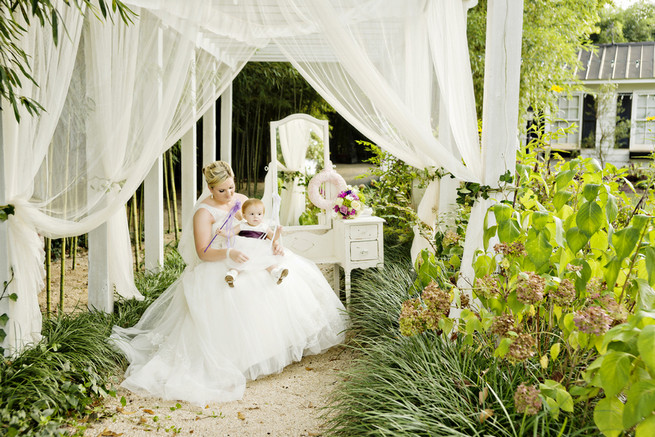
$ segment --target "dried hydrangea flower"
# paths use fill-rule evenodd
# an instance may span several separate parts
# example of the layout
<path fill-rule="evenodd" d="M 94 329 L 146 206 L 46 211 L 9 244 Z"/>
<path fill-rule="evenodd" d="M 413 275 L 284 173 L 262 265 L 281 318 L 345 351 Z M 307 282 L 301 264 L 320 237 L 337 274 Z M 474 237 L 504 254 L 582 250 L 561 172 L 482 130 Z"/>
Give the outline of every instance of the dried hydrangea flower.
<path fill-rule="evenodd" d="M 449 247 L 454 245 L 458 243 L 459 242 L 461 238 L 459 234 L 458 234 L 454 231 L 449 229 L 445 233 L 442 241 L 442 245 L 445 247 Z"/>
<path fill-rule="evenodd" d="M 601 292 L 606 289 L 606 285 L 605 281 L 598 277 L 591 277 L 586 285 L 586 290 L 591 299 L 596 299 L 600 296 Z"/>
<path fill-rule="evenodd" d="M 470 304 L 470 299 L 468 295 L 463 293 L 461 293 L 460 296 L 460 309 L 469 308 Z"/>
<path fill-rule="evenodd" d="M 428 312 L 432 312 L 436 316 L 448 316 L 451 307 L 450 294 L 444 290 L 440 289 L 436 283 L 433 280 L 423 291 L 421 297 L 427 308 Z"/>
<path fill-rule="evenodd" d="M 510 331 L 518 332 L 515 326 L 515 321 L 514 317 L 510 314 L 502 314 L 502 315 L 495 317 L 492 323 L 491 329 L 491 333 L 499 336 L 504 337 Z"/>
<path fill-rule="evenodd" d="M 508 352 L 506 356 L 509 361 L 514 362 L 520 362 L 530 358 L 535 355 L 535 340 L 531 335 L 527 334 L 519 334 L 517 338 L 510 344 Z"/>
<path fill-rule="evenodd" d="M 606 311 L 613 321 L 619 322 L 623 322 L 627 319 L 628 313 L 627 309 L 621 304 L 617 302 L 613 295 L 609 294 L 600 297 L 599 302 L 602 308 Z"/>
<path fill-rule="evenodd" d="M 528 276 L 520 275 L 517 282 L 517 288 L 516 292 L 517 300 L 525 304 L 534 304 L 542 300 L 545 284 L 545 279 L 534 272 L 525 272 Z"/>
<path fill-rule="evenodd" d="M 475 283 L 475 288 L 478 295 L 486 298 L 490 298 L 500 293 L 498 281 L 496 277 L 492 275 L 486 275 L 480 278 L 476 278 Z"/>
<path fill-rule="evenodd" d="M 573 265 L 569 263 L 570 264 L 567 264 L 566 268 L 568 271 L 577 272 L 581 271 L 583 268 L 583 266 L 579 266 Z"/>
<path fill-rule="evenodd" d="M 493 248 L 496 253 L 505 255 L 524 256 L 527 254 L 525 247 L 522 242 L 514 242 L 510 244 L 503 243 L 499 243 L 495 244 Z"/>
<path fill-rule="evenodd" d="M 589 334 L 600 335 L 608 331 L 612 320 L 605 310 L 598 306 L 591 306 L 585 309 L 577 311 L 573 319 L 575 325 L 579 331 Z"/>
<path fill-rule="evenodd" d="M 563 279 L 559 285 L 558 288 L 550 292 L 549 295 L 554 303 L 562 307 L 566 307 L 572 304 L 576 297 L 576 292 L 574 284 L 568 279 Z"/>
<path fill-rule="evenodd" d="M 517 388 L 514 395 L 514 404 L 516 412 L 521 414 L 534 415 L 538 413 L 542 406 L 542 403 L 539 390 L 533 386 L 527 386 L 521 383 Z"/>
<path fill-rule="evenodd" d="M 423 310 L 420 299 L 416 298 L 407 300 L 402 304 L 401 311 L 399 318 L 400 330 L 401 334 L 405 336 L 411 336 L 419 334 L 425 331 L 425 323 L 423 317 Z"/>

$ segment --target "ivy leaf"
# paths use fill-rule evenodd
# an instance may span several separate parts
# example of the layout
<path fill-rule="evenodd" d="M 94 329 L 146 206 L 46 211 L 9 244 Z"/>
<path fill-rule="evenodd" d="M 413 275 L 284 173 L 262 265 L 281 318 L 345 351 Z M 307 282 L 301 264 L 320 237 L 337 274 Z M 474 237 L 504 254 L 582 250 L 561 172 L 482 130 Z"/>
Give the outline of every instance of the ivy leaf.
<path fill-rule="evenodd" d="M 615 397 L 607 397 L 600 400 L 594 409 L 594 422 L 600 431 L 607 437 L 617 437 L 622 433 L 623 429 L 621 425 L 624 405 L 620 400 Z"/>
<path fill-rule="evenodd" d="M 620 393 L 627 383 L 629 377 L 631 362 L 630 357 L 627 353 L 611 350 L 606 354 L 599 370 L 599 374 L 602 386 L 607 397 L 613 397 Z"/>
<path fill-rule="evenodd" d="M 595 200 L 598 194 L 600 187 L 601 186 L 597 184 L 593 184 L 589 183 L 590 184 L 586 184 L 583 188 L 583 195 L 588 202 Z"/>
<path fill-rule="evenodd" d="M 636 247 L 639 241 L 640 233 L 635 227 L 630 227 L 614 232 L 611 238 L 612 244 L 616 252 L 616 256 L 620 261 L 628 257 Z"/>
<path fill-rule="evenodd" d="M 589 240 L 588 236 L 577 227 L 572 227 L 566 232 L 566 236 L 567 244 L 571 251 L 575 254 L 585 246 Z"/>
<path fill-rule="evenodd" d="M 605 222 L 602 209 L 594 200 L 589 202 L 583 203 L 576 215 L 576 223 L 579 229 L 587 234 L 589 237 L 595 233 Z"/>

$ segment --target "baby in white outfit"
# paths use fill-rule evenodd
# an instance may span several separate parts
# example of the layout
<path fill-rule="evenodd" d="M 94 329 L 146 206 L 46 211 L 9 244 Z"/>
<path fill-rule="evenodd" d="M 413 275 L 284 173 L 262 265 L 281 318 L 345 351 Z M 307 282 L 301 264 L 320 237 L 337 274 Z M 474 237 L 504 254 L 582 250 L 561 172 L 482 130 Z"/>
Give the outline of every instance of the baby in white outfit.
<path fill-rule="evenodd" d="M 265 208 L 263 202 L 258 199 L 247 199 L 242 206 L 242 214 L 246 223 L 241 223 L 232 229 L 234 237 L 234 244 L 233 248 L 244 251 L 248 257 L 257 257 L 262 256 L 262 243 L 266 243 L 265 245 L 271 253 L 270 257 L 264 253 L 264 259 L 259 260 L 267 264 L 265 268 L 271 275 L 278 285 L 279 285 L 288 274 L 288 269 L 278 265 L 272 253 L 271 243 L 279 239 L 281 228 L 279 225 L 275 231 L 264 222 L 264 216 Z M 255 265 L 249 261 L 242 264 L 233 262 L 228 256 L 228 263 L 231 267 L 226 274 L 225 280 L 230 287 L 234 287 L 234 282 L 239 273 L 245 268 L 250 268 L 249 263 Z M 261 240 L 261 243 L 251 240 L 251 239 Z"/>

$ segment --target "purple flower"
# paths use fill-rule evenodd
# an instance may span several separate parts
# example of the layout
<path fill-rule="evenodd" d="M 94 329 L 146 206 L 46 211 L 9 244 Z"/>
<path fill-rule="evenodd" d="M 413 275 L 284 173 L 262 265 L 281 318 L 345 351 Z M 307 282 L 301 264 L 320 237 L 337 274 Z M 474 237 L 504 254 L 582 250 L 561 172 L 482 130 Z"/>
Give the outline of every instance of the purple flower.
<path fill-rule="evenodd" d="M 346 215 L 348 214 L 348 207 L 344 205 L 343 204 L 340 208 L 340 210 L 341 214 Z"/>
<path fill-rule="evenodd" d="M 349 213 L 350 215 L 354 215 L 356 214 L 356 210 L 352 209 L 352 211 L 351 209 Z"/>
<path fill-rule="evenodd" d="M 340 210 L 340 207 L 337 205 L 334 206 L 334 211 L 337 212 L 341 211 Z"/>
<path fill-rule="evenodd" d="M 341 192 L 338 196 L 338 197 L 343 198 L 345 198 L 347 194 L 346 192 Z"/>

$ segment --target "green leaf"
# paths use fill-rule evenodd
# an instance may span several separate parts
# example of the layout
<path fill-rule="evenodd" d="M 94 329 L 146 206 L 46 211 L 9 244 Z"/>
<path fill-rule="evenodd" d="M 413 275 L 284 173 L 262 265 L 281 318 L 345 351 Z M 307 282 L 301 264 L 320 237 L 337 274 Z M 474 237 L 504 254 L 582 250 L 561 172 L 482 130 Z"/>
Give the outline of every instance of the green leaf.
<path fill-rule="evenodd" d="M 655 415 L 651 415 L 637 426 L 635 430 L 635 437 L 651 437 L 655 435 Z"/>
<path fill-rule="evenodd" d="M 630 227 L 614 232 L 611 238 L 612 246 L 615 248 L 617 259 L 622 260 L 628 257 L 636 247 L 641 233 L 634 227 Z"/>
<path fill-rule="evenodd" d="M 498 203 L 492 207 L 493 209 L 494 215 L 497 223 L 501 223 L 510 219 L 512 212 L 512 208 L 505 204 Z"/>
<path fill-rule="evenodd" d="M 655 409 L 655 381 L 651 380 L 644 380 L 633 384 L 628 392 L 623 415 L 623 427 L 627 430 L 652 414 Z"/>
<path fill-rule="evenodd" d="M 545 229 L 546 225 L 548 222 L 549 218 L 549 214 L 546 212 L 539 211 L 535 211 L 532 215 L 532 224 L 533 228 L 539 231 Z"/>
<path fill-rule="evenodd" d="M 655 248 L 649 246 L 641 250 L 645 257 L 646 269 L 648 273 L 648 281 L 651 286 L 655 285 Z"/>
<path fill-rule="evenodd" d="M 576 216 L 576 224 L 581 231 L 586 233 L 588 237 L 592 236 L 605 222 L 605 218 L 601 207 L 594 201 L 590 201 L 582 204 Z"/>
<path fill-rule="evenodd" d="M 595 200 L 598 194 L 600 187 L 601 186 L 597 184 L 593 184 L 589 183 L 590 184 L 586 184 L 583 188 L 583 195 L 588 202 Z"/>
<path fill-rule="evenodd" d="M 655 325 L 646 325 L 641 331 L 638 338 L 638 349 L 642 359 L 650 370 L 652 374 L 655 374 Z"/>
<path fill-rule="evenodd" d="M 566 231 L 566 236 L 567 244 L 571 251 L 575 254 L 585 246 L 589 240 L 588 236 L 577 227 L 573 227 Z"/>
<path fill-rule="evenodd" d="M 532 229 L 528 232 L 528 238 L 525 244 L 525 246 L 529 259 L 534 263 L 537 270 L 541 270 L 541 267 L 549 262 L 552 254 L 553 248 L 549 241 L 546 232 L 538 232 Z"/>
<path fill-rule="evenodd" d="M 626 353 L 611 350 L 606 354 L 602 363 L 599 371 L 602 387 L 608 397 L 612 397 L 620 393 L 628 382 L 631 363 L 630 356 Z"/>
<path fill-rule="evenodd" d="M 624 405 L 620 400 L 615 397 L 606 397 L 598 402 L 598 403 L 594 409 L 594 422 L 600 431 L 607 437 L 617 437 L 622 433 L 623 429 L 621 425 Z"/>
<path fill-rule="evenodd" d="M 518 222 L 514 218 L 507 220 L 498 223 L 498 235 L 500 242 L 505 243 L 513 243 L 520 234 L 520 230 Z"/>
<path fill-rule="evenodd" d="M 614 256 L 608 263 L 605 267 L 605 271 L 604 276 L 607 286 L 607 290 L 613 290 L 620 270 L 621 261 Z"/>
<path fill-rule="evenodd" d="M 7 313 L 2 313 L 4 314 L 0 315 L 0 326 L 5 326 L 9 319 L 9 317 Z"/>
<path fill-rule="evenodd" d="M 497 226 L 495 225 L 485 229 L 483 235 L 483 246 L 486 252 L 487 248 L 488 250 L 489 240 L 495 235 L 496 235 Z"/>
<path fill-rule="evenodd" d="M 632 226 L 641 232 L 644 228 L 644 227 L 648 225 L 651 219 L 650 217 L 642 214 L 637 214 L 633 216 L 631 223 Z"/>
<path fill-rule="evenodd" d="M 605 210 L 607 221 L 611 223 L 615 220 L 618 215 L 618 209 L 616 197 L 608 193 L 607 200 L 605 206 Z"/>
<path fill-rule="evenodd" d="M 636 280 L 639 292 L 639 294 L 636 300 L 636 305 L 638 309 L 650 310 L 655 308 L 655 290 L 649 285 L 647 281 L 641 278 L 637 278 Z"/>
<path fill-rule="evenodd" d="M 553 344 L 550 349 L 550 354 L 553 361 L 556 360 L 559 354 L 561 348 L 561 344 L 559 342 Z"/>
<path fill-rule="evenodd" d="M 573 195 L 571 192 L 563 190 L 564 191 L 557 191 L 553 197 L 553 207 L 554 205 L 556 211 L 559 211 L 569 200 Z"/>
<path fill-rule="evenodd" d="M 556 175 L 555 179 L 556 183 L 556 187 L 558 191 L 567 186 L 573 179 L 577 171 L 573 170 L 569 170 L 567 171 L 562 171 Z"/>

